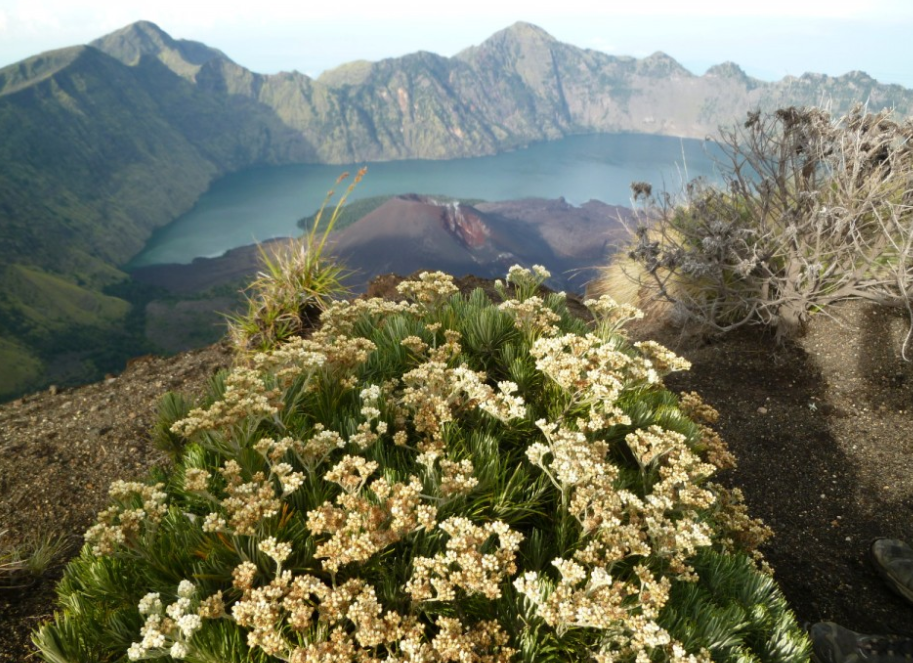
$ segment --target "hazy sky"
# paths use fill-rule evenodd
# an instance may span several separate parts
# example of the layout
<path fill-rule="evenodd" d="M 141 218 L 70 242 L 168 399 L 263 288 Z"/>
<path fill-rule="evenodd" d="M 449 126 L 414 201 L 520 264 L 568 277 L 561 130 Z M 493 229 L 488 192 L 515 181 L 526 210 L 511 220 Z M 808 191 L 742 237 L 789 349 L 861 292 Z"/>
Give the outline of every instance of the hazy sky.
<path fill-rule="evenodd" d="M 46 50 L 85 43 L 137 20 L 151 20 L 174 37 L 200 41 L 217 48 L 242 65 L 262 74 L 294 69 L 312 75 L 354 59 L 376 60 L 424 49 L 448 56 L 521 19 L 539 25 L 561 41 L 618 55 L 644 56 L 661 49 L 695 73 L 703 73 L 710 65 L 729 60 L 739 63 L 750 75 L 769 80 L 811 71 L 839 75 L 858 68 L 883 82 L 913 86 L 913 5 L 909 0 L 828 1 L 820 0 L 706 0 L 633 0 L 461 0 L 455 1 L 349 0 L 345 2 L 218 0 L 0 0 L 0 67 Z"/>

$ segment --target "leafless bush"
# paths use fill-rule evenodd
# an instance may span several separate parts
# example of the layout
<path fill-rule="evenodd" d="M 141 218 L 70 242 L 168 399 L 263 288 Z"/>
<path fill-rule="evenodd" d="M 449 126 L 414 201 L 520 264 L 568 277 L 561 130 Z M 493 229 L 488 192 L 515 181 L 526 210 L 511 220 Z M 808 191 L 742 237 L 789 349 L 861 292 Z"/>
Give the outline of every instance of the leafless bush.
<path fill-rule="evenodd" d="M 859 107 L 836 120 L 818 108 L 785 108 L 768 115 L 750 112 L 743 126 L 722 131 L 717 141 L 724 155 L 719 164 L 722 184 L 714 187 L 697 180 L 688 185 L 681 201 L 668 194 L 655 197 L 640 184 L 634 192 L 640 218 L 628 257 L 640 265 L 639 279 L 659 296 L 671 302 L 687 318 L 722 332 L 751 323 L 774 327 L 779 338 L 802 334 L 811 315 L 838 301 L 856 298 L 908 310 L 913 321 L 913 145 L 913 120 L 898 121 L 890 110 L 873 114 Z"/>

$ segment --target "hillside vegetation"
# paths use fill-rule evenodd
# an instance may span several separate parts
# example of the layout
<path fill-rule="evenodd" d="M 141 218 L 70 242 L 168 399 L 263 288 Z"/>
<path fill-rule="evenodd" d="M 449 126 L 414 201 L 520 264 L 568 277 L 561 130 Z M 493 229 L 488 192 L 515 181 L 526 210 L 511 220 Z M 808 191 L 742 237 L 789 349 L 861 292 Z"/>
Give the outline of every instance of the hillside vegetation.
<path fill-rule="evenodd" d="M 663 378 L 690 365 L 656 342 L 629 342 L 621 328 L 639 313 L 606 297 L 585 303 L 591 323 L 571 314 L 565 297 L 540 289 L 548 271 L 514 266 L 492 296 L 478 288 L 466 297 L 445 273 L 425 273 L 397 285 L 400 300 L 323 301 L 320 324 L 249 355 L 243 342 L 232 369 L 215 377 L 205 398 L 196 404 L 173 392 L 162 399 L 155 435 L 175 463 L 147 481 L 115 481 L 109 490 L 112 501 L 86 533 L 85 545 L 63 574 L 55 617 L 35 632 L 34 640 L 44 661 L 116 661 L 161 658 L 193 661 L 490 662 L 640 661 L 805 663 L 809 653 L 808 640 L 755 548 L 770 532 L 748 514 L 739 494 L 709 480 L 735 461 L 711 425 L 718 415 L 694 393 L 677 396 L 664 389 Z M 264 309 L 253 308 L 248 322 L 255 323 Z"/>
<path fill-rule="evenodd" d="M 0 335 L 30 369 L 13 377 L 6 371 L 0 379 L 0 394 L 12 393 L 37 380 L 59 358 L 54 339 L 64 338 L 73 324 L 95 328 L 98 335 L 118 326 L 111 316 L 86 306 L 57 307 L 56 302 L 103 299 L 102 290 L 128 277 L 116 268 L 141 249 L 150 232 L 189 209 L 217 175 L 254 163 L 287 161 L 296 137 L 250 103 L 248 109 L 225 108 L 218 99 L 204 94 L 152 57 L 129 68 L 92 47 L 77 47 L 39 57 L 0 71 L 0 131 L 5 137 L 0 148 L 0 257 L 5 265 L 0 298 Z M 29 301 L 15 279 L 27 272 L 34 283 L 37 272 L 44 272 L 39 301 Z M 281 142 L 281 157 L 273 155 L 263 128 L 271 126 Z M 90 369 L 89 374 L 120 367 L 131 352 L 126 351 L 111 364 Z M 129 307 L 123 300 L 118 308 L 121 320 Z"/>
<path fill-rule="evenodd" d="M 151 23 L 139 22 L 87 45 L 41 54 L 0 71 L 0 262 L 50 274 L 46 283 L 62 287 L 50 300 L 72 296 L 72 287 L 85 291 L 76 298 L 92 297 L 127 277 L 117 269 L 138 252 L 152 231 L 187 211 L 217 176 L 254 165 L 305 162 L 351 162 L 375 159 L 466 157 L 496 152 L 574 133 L 632 131 L 702 137 L 751 108 L 830 101 L 836 111 L 863 99 L 874 109 L 889 105 L 908 113 L 913 95 L 899 86 L 883 86 L 859 72 L 838 78 L 810 75 L 769 84 L 751 79 L 733 65 L 723 65 L 696 77 L 662 53 L 640 60 L 603 54 L 560 43 L 537 27 L 519 23 L 450 59 L 424 52 L 374 63 L 355 63 L 327 73 L 315 80 L 296 72 L 266 76 L 247 71 L 217 50 L 195 42 L 174 40 Z M 17 323 L 27 304 L 0 280 L 0 339 L 20 356 L 19 369 L 0 375 L 0 397 L 38 386 L 60 359 L 57 328 L 33 319 L 28 330 Z M 127 340 L 109 319 L 82 316 L 72 322 L 94 330 L 95 343 L 104 343 L 111 327 L 125 349 L 143 342 L 142 336 Z M 117 367 L 114 357 L 106 367 L 89 360 L 85 377 Z M 3 279 L 22 270 L 5 270 Z"/>

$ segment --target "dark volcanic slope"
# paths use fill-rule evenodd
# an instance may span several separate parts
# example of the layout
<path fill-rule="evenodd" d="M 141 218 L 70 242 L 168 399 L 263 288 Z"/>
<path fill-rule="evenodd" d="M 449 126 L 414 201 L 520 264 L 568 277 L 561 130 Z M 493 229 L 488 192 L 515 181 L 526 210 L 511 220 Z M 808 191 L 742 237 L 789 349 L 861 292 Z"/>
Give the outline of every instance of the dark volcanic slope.
<path fill-rule="evenodd" d="M 443 208 L 422 200 L 397 197 L 392 199 L 351 226 L 340 232 L 333 245 L 334 252 L 359 272 L 359 280 L 370 280 L 372 274 L 390 272 L 409 273 L 418 269 L 435 267 L 453 273 L 473 262 L 471 250 L 454 234 L 448 232 L 443 221 Z"/>
<path fill-rule="evenodd" d="M 154 265 L 137 268 L 130 273 L 133 279 L 139 282 L 157 286 L 179 295 L 189 295 L 201 293 L 224 284 L 251 280 L 261 266 L 261 255 L 256 245 L 248 245 L 229 250 L 221 256 L 214 258 L 196 258 L 191 264 L 170 264 Z M 265 241 L 261 246 L 267 249 L 281 244 L 283 239 Z"/>
<path fill-rule="evenodd" d="M 477 207 L 483 213 L 517 220 L 526 225 L 528 229 L 538 233 L 551 248 L 557 259 L 566 259 L 574 263 L 581 260 L 587 263 L 603 261 L 606 256 L 617 248 L 618 242 L 623 242 L 626 234 L 621 222 L 632 219 L 630 208 L 610 205 L 594 199 L 576 208 L 561 198 L 553 201 L 545 199 L 483 203 Z"/>
<path fill-rule="evenodd" d="M 502 277 L 512 264 L 543 264 L 554 274 L 552 285 L 559 289 L 581 292 L 589 269 L 602 263 L 626 234 L 619 220 L 630 214 L 629 210 L 595 201 L 576 207 L 561 200 L 532 199 L 482 204 L 476 206 L 439 204 L 429 197 L 409 195 L 393 198 L 333 237 L 332 250 L 357 272 L 352 284 L 360 291 L 375 275 L 393 272 L 407 274 L 420 270 L 442 270 L 458 275 L 472 274 L 488 277 Z M 178 294 L 198 292 L 252 275 L 257 270 L 258 256 L 256 247 L 250 246 L 232 250 L 222 257 L 210 259 L 199 258 L 189 265 L 164 265 L 141 268 L 131 274 L 136 280 L 163 287 Z"/>
<path fill-rule="evenodd" d="M 612 245 L 624 235 L 619 219 L 620 208 L 593 202 L 579 208 L 560 200 L 533 199 L 468 206 L 441 205 L 426 197 L 410 196 L 392 199 L 339 234 L 333 248 L 348 264 L 358 269 L 358 287 L 382 273 L 395 272 L 406 274 L 423 269 L 439 269 L 459 276 L 469 274 L 487 277 L 501 277 L 512 264 L 543 264 L 553 273 L 552 285 L 560 289 L 581 291 L 587 270 L 603 262 Z"/>

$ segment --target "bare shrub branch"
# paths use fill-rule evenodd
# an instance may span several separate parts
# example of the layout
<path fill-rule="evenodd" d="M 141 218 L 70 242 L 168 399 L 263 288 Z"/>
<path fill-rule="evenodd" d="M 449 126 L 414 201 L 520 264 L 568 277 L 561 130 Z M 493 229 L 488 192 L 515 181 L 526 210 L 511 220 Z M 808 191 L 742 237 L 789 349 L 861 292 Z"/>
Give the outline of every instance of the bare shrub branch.
<path fill-rule="evenodd" d="M 768 115 L 750 112 L 743 126 L 722 130 L 717 141 L 724 155 L 719 165 L 722 183 L 716 187 L 697 180 L 687 185 L 682 201 L 667 195 L 646 197 L 641 183 L 637 191 L 639 222 L 627 257 L 640 265 L 639 282 L 673 304 L 680 314 L 713 330 L 728 331 L 751 323 L 774 327 L 780 339 L 803 333 L 811 315 L 840 300 L 861 299 L 909 311 L 913 323 L 913 216 L 910 209 L 913 204 L 913 122 L 895 120 L 892 110 L 871 114 L 861 106 L 835 120 L 818 108 L 785 108 Z"/>

